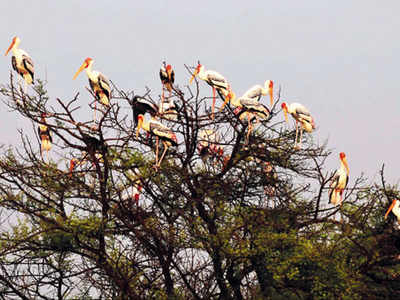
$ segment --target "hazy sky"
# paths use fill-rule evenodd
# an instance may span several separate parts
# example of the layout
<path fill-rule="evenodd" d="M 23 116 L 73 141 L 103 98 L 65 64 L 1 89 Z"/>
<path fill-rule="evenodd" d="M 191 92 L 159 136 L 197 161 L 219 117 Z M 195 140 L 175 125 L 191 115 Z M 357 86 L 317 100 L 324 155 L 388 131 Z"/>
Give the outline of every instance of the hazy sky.
<path fill-rule="evenodd" d="M 313 135 L 317 141 L 329 140 L 328 145 L 334 152 L 327 165 L 334 170 L 339 166 L 338 153 L 344 151 L 347 155 L 352 179 L 364 171 L 372 180 L 382 164 L 386 163 L 386 174 L 391 183 L 399 183 L 400 119 L 400 86 L 398 76 L 400 64 L 400 22 L 398 1 L 243 1 L 107 1 L 103 0 L 29 1 L 2 0 L 2 16 L 0 20 L 1 43 L 3 54 L 16 34 L 21 38 L 21 48 L 27 51 L 35 62 L 35 77 L 49 80 L 47 87 L 54 105 L 57 97 L 67 100 L 79 91 L 84 102 L 88 95 L 84 88 L 87 84 L 86 74 L 81 74 L 75 82 L 71 78 L 87 56 L 95 59 L 94 69 L 99 70 L 125 90 L 134 90 L 140 95 L 146 85 L 152 89 L 155 99 L 161 88 L 158 72 L 163 60 L 167 60 L 175 69 L 177 83 L 182 86 L 188 83 L 189 78 L 183 64 L 195 65 L 198 59 L 206 68 L 217 70 L 229 80 L 234 91 L 240 95 L 251 86 L 271 79 L 282 88 L 282 98 L 288 102 L 299 102 L 307 106 L 314 116 L 318 129 Z M 31 125 L 1 104 L 2 128 L 2 144 L 17 144 L 17 128 L 32 130 Z M 11 55 L 0 60 L 0 83 L 7 83 L 11 67 Z"/>

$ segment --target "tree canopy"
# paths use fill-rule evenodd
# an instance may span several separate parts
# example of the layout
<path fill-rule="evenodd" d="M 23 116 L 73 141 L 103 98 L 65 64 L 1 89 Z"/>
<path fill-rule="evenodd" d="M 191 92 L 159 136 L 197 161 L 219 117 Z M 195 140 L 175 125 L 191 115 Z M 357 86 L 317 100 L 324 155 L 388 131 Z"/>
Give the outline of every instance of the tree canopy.
<path fill-rule="evenodd" d="M 1 86 L 2 105 L 32 121 L 34 134 L 19 130 L 21 147 L 3 145 L 0 162 L 0 299 L 303 299 L 394 299 L 400 297 L 400 233 L 395 215 L 384 216 L 392 200 L 400 196 L 398 187 L 385 182 L 384 165 L 380 171 L 380 181 L 372 183 L 366 178 L 352 174 L 341 205 L 330 204 L 328 194 L 334 171 L 324 167 L 327 156 L 339 154 L 328 149 L 327 143 L 318 146 L 310 134 L 302 134 L 302 148 L 294 147 L 296 131 L 292 124 L 286 125 L 280 107 L 280 91 L 276 92 L 268 117 L 253 119 L 244 112 L 238 113 L 232 104 L 219 111 L 226 94 L 222 93 L 216 102 L 215 116 L 211 117 L 212 94 L 202 81 L 187 82 L 195 69 L 187 66 L 188 73 L 176 76 L 182 80 L 163 93 L 164 102 L 176 104 L 172 115 L 156 112 L 155 118 L 176 135 L 177 146 L 170 144 L 159 166 L 155 166 L 166 146 L 154 132 L 137 131 L 136 116 L 132 109 L 139 98 L 157 106 L 161 98 L 159 86 L 140 95 L 129 89 L 124 89 L 111 82 L 110 106 L 101 105 L 96 94 L 89 89 L 86 95 L 77 94 L 71 99 L 61 99 L 48 95 L 45 82 L 37 80 L 26 93 L 10 74 L 10 82 Z M 35 131 L 38 125 L 47 125 L 53 141 L 49 156 L 41 155 L 41 133 Z M 93 121 L 90 114 L 80 113 L 87 104 L 92 110 L 97 101 L 97 121 Z M 144 114 L 144 122 L 150 121 L 150 114 Z"/>

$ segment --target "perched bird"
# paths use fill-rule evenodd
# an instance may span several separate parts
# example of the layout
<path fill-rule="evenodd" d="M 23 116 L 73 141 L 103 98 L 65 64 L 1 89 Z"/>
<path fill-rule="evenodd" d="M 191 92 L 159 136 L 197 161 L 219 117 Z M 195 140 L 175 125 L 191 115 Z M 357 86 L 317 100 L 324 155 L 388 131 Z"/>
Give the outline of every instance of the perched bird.
<path fill-rule="evenodd" d="M 135 126 L 137 126 L 138 122 L 138 116 L 141 115 L 145 115 L 145 113 L 150 113 L 152 117 L 156 116 L 159 110 L 159 108 L 154 104 L 148 100 L 143 97 L 139 96 L 134 96 L 132 100 L 129 100 L 129 104 L 131 105 L 132 109 Z"/>
<path fill-rule="evenodd" d="M 162 118 L 169 120 L 175 121 L 181 118 L 178 112 L 180 109 L 176 104 L 174 100 L 172 98 L 167 102 L 165 102 L 160 105 L 159 109 L 159 113 L 162 114 Z"/>
<path fill-rule="evenodd" d="M 50 131 L 47 125 L 45 117 L 46 117 L 46 114 L 42 113 L 40 123 L 37 129 L 38 130 L 38 134 L 41 140 L 41 151 L 40 151 L 42 159 L 43 159 L 43 151 L 47 151 L 47 159 L 49 162 L 49 151 L 51 150 L 52 146 L 52 139 Z"/>
<path fill-rule="evenodd" d="M 138 124 L 136 134 L 137 139 L 141 128 L 142 128 L 149 133 L 156 136 L 156 161 L 155 168 L 160 167 L 162 161 L 167 150 L 171 146 L 177 146 L 177 139 L 175 133 L 167 127 L 159 122 L 153 119 L 149 121 L 145 120 L 143 115 L 138 115 Z M 158 144 L 160 138 L 164 146 L 164 150 L 162 154 L 160 159 L 158 161 Z"/>
<path fill-rule="evenodd" d="M 14 37 L 9 47 L 5 53 L 6 57 L 11 49 L 13 53 L 12 60 L 12 67 L 18 74 L 22 76 L 25 82 L 25 86 L 24 91 L 26 94 L 26 89 L 28 84 L 32 84 L 34 80 L 34 65 L 32 60 L 30 56 L 23 50 L 18 48 L 20 41 L 19 37 Z"/>
<path fill-rule="evenodd" d="M 342 197 L 343 191 L 346 187 L 348 183 L 349 177 L 349 169 L 345 153 L 341 152 L 339 156 L 341 161 L 341 163 L 340 168 L 336 170 L 333 177 L 330 185 L 330 189 L 329 194 L 330 202 L 335 205 L 340 204 L 341 206 L 343 199 Z"/>
<path fill-rule="evenodd" d="M 91 89 L 95 95 L 97 101 L 101 103 L 106 106 L 109 106 L 109 102 L 111 97 L 111 90 L 109 80 L 101 73 L 97 71 L 93 71 L 92 68 L 94 61 L 92 58 L 86 58 L 81 66 L 75 74 L 73 78 L 75 80 L 81 71 L 82 72 L 85 68 L 88 78 Z M 94 121 L 95 119 L 96 101 L 95 103 L 94 116 Z"/>
<path fill-rule="evenodd" d="M 173 69 L 172 68 L 170 64 L 166 65 L 165 61 L 164 63 L 163 61 L 163 67 L 160 68 L 160 72 L 159 73 L 161 81 L 163 86 L 162 91 L 162 98 L 161 107 L 163 106 L 164 98 L 164 88 L 166 88 L 169 92 L 171 96 L 171 94 L 175 78 L 175 74 Z M 162 110 L 161 113 L 163 112 Z"/>
<path fill-rule="evenodd" d="M 220 109 L 221 112 L 228 102 L 237 108 L 233 112 L 240 117 L 242 113 L 246 112 L 245 117 L 248 122 L 248 132 L 246 142 L 253 129 L 251 122 L 253 114 L 258 123 L 260 118 L 264 120 L 270 117 L 270 113 L 269 109 L 258 101 L 258 100 L 245 97 L 236 98 L 235 92 L 230 91 L 227 96 L 225 101 Z"/>
<path fill-rule="evenodd" d="M 281 106 L 287 123 L 288 121 L 287 113 L 290 113 L 295 120 L 296 122 L 296 131 L 295 146 L 294 146 L 296 149 L 301 147 L 303 129 L 307 132 L 311 133 L 315 128 L 315 125 L 314 120 L 311 115 L 307 108 L 301 104 L 297 103 L 293 103 L 289 105 L 287 105 L 284 101 Z M 300 144 L 301 145 L 297 146 L 297 140 L 299 128 L 299 123 L 301 123 L 300 126 Z"/>
<path fill-rule="evenodd" d="M 210 129 L 203 129 L 205 130 L 200 130 L 198 134 L 198 146 L 199 154 L 204 163 L 208 158 L 217 156 L 222 157 L 224 152 L 223 148 L 222 147 L 218 145 L 220 141 L 220 137 L 217 131 Z"/>
<path fill-rule="evenodd" d="M 216 90 L 220 96 L 222 100 L 225 100 L 230 91 L 230 86 L 228 82 L 222 75 L 215 71 L 207 70 L 199 63 L 195 70 L 191 78 L 189 83 L 192 82 L 196 75 L 202 80 L 209 84 L 212 87 L 213 91 L 212 115 L 212 119 L 214 119 L 214 111 L 216 99 Z"/>
<path fill-rule="evenodd" d="M 244 93 L 242 97 L 247 98 L 254 99 L 258 101 L 260 100 L 261 96 L 264 96 L 269 95 L 270 97 L 270 101 L 271 107 L 273 104 L 273 81 L 269 80 L 266 80 L 264 86 L 264 87 L 260 85 L 256 85 L 252 87 Z"/>
<path fill-rule="evenodd" d="M 396 199 L 395 198 L 387 211 L 385 215 L 385 220 L 387 217 L 391 210 L 393 213 L 397 218 L 398 223 L 400 226 L 400 200 Z"/>

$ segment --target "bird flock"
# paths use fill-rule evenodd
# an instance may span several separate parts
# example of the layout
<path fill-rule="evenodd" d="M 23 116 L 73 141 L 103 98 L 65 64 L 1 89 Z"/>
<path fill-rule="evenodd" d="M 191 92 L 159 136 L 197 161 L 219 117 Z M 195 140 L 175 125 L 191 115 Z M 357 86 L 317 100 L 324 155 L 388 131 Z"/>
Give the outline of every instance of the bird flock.
<path fill-rule="evenodd" d="M 214 120 L 216 97 L 217 93 L 224 102 L 219 111 L 223 110 L 228 102 L 235 108 L 234 113 L 239 119 L 248 123 L 246 139 L 246 145 L 253 128 L 253 120 L 256 119 L 256 124 L 262 120 L 269 119 L 270 111 L 260 100 L 262 96 L 269 96 L 271 108 L 274 102 L 273 95 L 274 84 L 272 80 L 266 80 L 264 85 L 255 85 L 245 92 L 241 97 L 237 97 L 226 78 L 216 71 L 207 70 L 199 61 L 189 81 L 189 85 L 197 77 L 208 84 L 212 89 L 211 119 Z M 144 98 L 136 96 L 130 101 L 133 112 L 133 116 L 136 127 L 136 137 L 138 138 L 141 128 L 156 137 L 156 154 L 155 167 L 160 168 L 163 159 L 169 147 L 178 145 L 177 137 L 174 132 L 154 118 L 161 113 L 165 118 L 175 120 L 179 118 L 178 108 L 172 99 L 165 103 L 164 90 L 168 90 L 170 97 L 174 86 L 175 73 L 171 66 L 164 61 L 159 73 L 162 85 L 161 105 L 157 106 Z M 110 107 L 111 89 L 109 80 L 101 72 L 92 70 L 94 60 L 87 57 L 72 78 L 75 79 L 85 69 L 88 77 L 90 86 L 96 100 L 92 119 L 96 121 L 96 101 L 106 107 Z M 296 123 L 295 149 L 300 149 L 301 145 L 303 130 L 310 133 L 316 128 L 314 120 L 308 109 L 300 103 L 294 103 L 288 104 L 283 102 L 281 106 L 286 122 L 288 122 L 288 113 L 292 116 Z M 4 56 L 12 50 L 12 67 L 24 81 L 24 91 L 26 94 L 27 86 L 34 83 L 34 63 L 28 53 L 18 47 L 21 41 L 18 37 L 14 37 Z M 343 192 L 347 186 L 349 179 L 349 169 L 345 153 L 341 152 L 339 156 L 340 160 L 340 166 L 333 175 L 329 189 L 330 202 L 335 205 L 341 205 L 343 200 Z M 211 155 L 223 155 L 223 148 L 218 146 L 219 138 L 218 132 L 211 130 L 204 130 L 199 133 L 198 150 L 203 161 Z M 38 131 L 41 141 L 41 156 L 46 151 L 48 159 L 52 141 L 49 129 L 46 125 L 45 114 L 41 114 L 41 123 L 38 127 Z M 400 225 L 400 201 L 395 198 L 385 215 L 385 219 L 391 210 L 397 217 Z M 85 141 L 96 149 L 101 147 L 99 141 L 93 137 L 87 136 Z M 70 163 L 70 172 L 78 164 L 83 162 L 72 159 Z M 163 144 L 164 150 L 159 158 L 159 141 Z M 148 112 L 152 117 L 150 122 L 143 117 Z M 136 202 L 138 197 L 136 192 Z"/>

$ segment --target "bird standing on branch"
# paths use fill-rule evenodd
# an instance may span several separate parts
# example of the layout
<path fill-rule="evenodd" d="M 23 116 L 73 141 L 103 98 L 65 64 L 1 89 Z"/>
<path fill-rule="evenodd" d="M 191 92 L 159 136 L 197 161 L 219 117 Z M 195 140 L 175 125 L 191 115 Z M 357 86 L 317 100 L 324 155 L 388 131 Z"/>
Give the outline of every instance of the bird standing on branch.
<path fill-rule="evenodd" d="M 206 82 L 212 87 L 213 91 L 212 115 L 212 119 L 214 119 L 214 113 L 216 98 L 216 90 L 220 96 L 222 100 L 225 100 L 230 91 L 230 86 L 228 82 L 222 75 L 215 71 L 207 70 L 199 63 L 195 70 L 189 82 L 190 84 L 197 74 L 200 79 Z"/>
<path fill-rule="evenodd" d="M 175 74 L 173 69 L 172 68 L 170 64 L 166 65 L 165 61 L 164 63 L 163 61 L 163 67 L 160 68 L 160 72 L 159 73 L 162 84 L 163 85 L 162 90 L 162 95 L 161 108 L 163 107 L 164 99 L 165 99 L 164 92 L 164 88 L 166 88 L 169 92 L 169 96 L 171 96 L 173 86 L 175 78 Z M 163 112 L 162 110 L 161 113 Z"/>
<path fill-rule="evenodd" d="M 295 149 L 301 149 L 302 138 L 303 128 L 307 132 L 311 133 L 315 129 L 315 125 L 314 120 L 311 115 L 307 108 L 301 104 L 297 103 L 293 103 L 288 106 L 284 101 L 281 106 L 287 123 L 288 119 L 287 113 L 290 113 L 296 122 L 296 128 Z M 299 124 L 300 122 L 300 141 L 298 146 L 297 144 L 297 140 L 299 128 Z"/>
<path fill-rule="evenodd" d="M 81 66 L 72 78 L 75 80 L 81 71 L 82 72 L 85 68 L 88 78 L 91 89 L 95 95 L 96 100 L 108 107 L 111 96 L 111 90 L 109 80 L 101 73 L 97 71 L 92 71 L 92 67 L 94 60 L 90 58 L 86 58 Z M 94 122 L 96 118 L 96 102 L 95 100 L 95 105 L 93 118 Z"/>
<path fill-rule="evenodd" d="M 261 96 L 264 96 L 269 95 L 270 97 L 270 103 L 272 108 L 273 102 L 273 81 L 269 80 L 266 80 L 264 87 L 260 85 L 256 85 L 252 87 L 244 93 L 242 97 L 247 98 L 254 99 L 258 101 L 260 100 Z"/>
<path fill-rule="evenodd" d="M 170 129 L 164 125 L 157 121 L 153 119 L 149 121 L 145 120 L 143 115 L 138 115 L 138 124 L 136 134 L 137 139 L 141 128 L 142 128 L 149 133 L 156 136 L 156 162 L 155 166 L 156 168 L 160 167 L 162 161 L 167 150 L 171 146 L 177 146 L 177 139 L 175 133 Z M 160 159 L 158 161 L 158 147 L 159 139 L 161 140 L 164 146 L 164 150 L 162 154 Z"/>
<path fill-rule="evenodd" d="M 240 117 L 240 115 L 246 112 L 245 118 L 247 119 L 248 123 L 248 132 L 246 142 L 247 143 L 249 135 L 252 133 L 253 127 L 251 121 L 253 117 L 250 115 L 254 115 L 254 116 L 259 124 L 259 119 L 265 120 L 270 116 L 270 112 L 268 108 L 262 104 L 257 100 L 253 98 L 249 98 L 245 97 L 236 98 L 235 92 L 230 91 L 226 98 L 225 102 L 223 104 L 220 109 L 221 112 L 225 106 L 228 102 L 232 102 L 230 103 L 237 108 L 233 112 Z"/>
<path fill-rule="evenodd" d="M 224 152 L 223 148 L 217 144 L 220 142 L 220 137 L 217 131 L 210 129 L 203 129 L 205 130 L 200 130 L 198 134 L 199 138 L 198 139 L 198 146 L 199 154 L 204 163 L 209 157 L 213 157 L 217 156 L 222 157 Z"/>
<path fill-rule="evenodd" d="M 7 56 L 10 50 L 13 52 L 12 61 L 12 66 L 15 71 L 23 78 L 25 83 L 24 88 L 24 93 L 26 93 L 27 85 L 33 84 L 34 78 L 34 65 L 32 60 L 30 56 L 23 50 L 18 48 L 20 41 L 19 37 L 14 37 L 9 47 L 5 53 L 5 56 Z"/>
<path fill-rule="evenodd" d="M 47 161 L 49 161 L 49 151 L 51 150 L 52 146 L 52 139 L 50 131 L 47 125 L 45 117 L 46 117 L 46 114 L 42 113 L 40 122 L 43 124 L 39 124 L 38 129 L 38 134 L 40 138 L 41 142 L 41 146 L 40 151 L 42 159 L 43 159 L 43 151 L 46 151 L 47 155 Z"/>
<path fill-rule="evenodd" d="M 347 186 L 349 179 L 349 169 L 345 153 L 341 152 L 339 156 L 340 158 L 341 164 L 339 169 L 337 169 L 331 181 L 329 194 L 330 202 L 335 205 L 340 204 L 341 206 L 343 199 L 342 197 L 343 191 Z"/>

